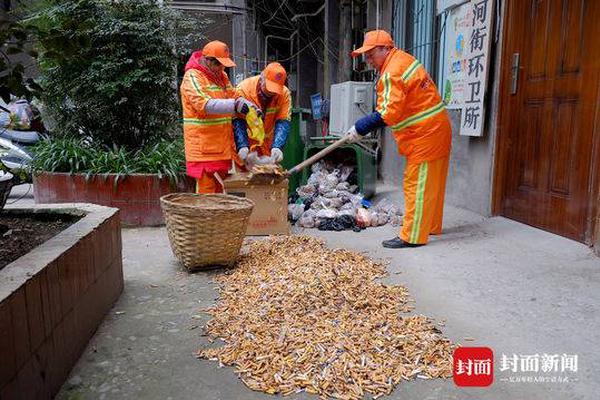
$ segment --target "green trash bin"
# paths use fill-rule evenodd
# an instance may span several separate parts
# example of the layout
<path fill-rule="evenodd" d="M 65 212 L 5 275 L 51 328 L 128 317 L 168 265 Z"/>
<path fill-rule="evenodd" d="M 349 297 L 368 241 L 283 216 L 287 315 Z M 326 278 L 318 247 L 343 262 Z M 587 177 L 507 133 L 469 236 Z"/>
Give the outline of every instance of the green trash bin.
<path fill-rule="evenodd" d="M 311 115 L 310 110 L 301 108 L 293 108 L 292 113 L 291 128 L 286 143 L 283 150 L 284 158 L 281 164 L 287 171 L 303 161 L 304 149 L 303 135 L 306 136 L 306 121 Z M 296 189 L 300 184 L 300 174 L 296 174 L 290 177 L 289 181 L 288 192 L 289 195 L 295 193 Z"/>
<path fill-rule="evenodd" d="M 359 191 L 363 194 L 365 198 L 371 198 L 376 193 L 377 167 L 377 161 L 375 155 L 370 153 L 360 146 L 355 144 L 348 144 L 340 147 L 325 157 L 326 160 L 330 160 L 341 163 L 350 163 L 356 165 L 356 183 L 359 187 Z M 312 143 L 306 146 L 304 150 L 304 160 L 307 159 L 340 138 L 333 136 L 327 136 L 322 138 L 324 139 L 319 138 Z M 302 170 L 301 185 L 305 185 L 310 175 L 310 166 Z"/>

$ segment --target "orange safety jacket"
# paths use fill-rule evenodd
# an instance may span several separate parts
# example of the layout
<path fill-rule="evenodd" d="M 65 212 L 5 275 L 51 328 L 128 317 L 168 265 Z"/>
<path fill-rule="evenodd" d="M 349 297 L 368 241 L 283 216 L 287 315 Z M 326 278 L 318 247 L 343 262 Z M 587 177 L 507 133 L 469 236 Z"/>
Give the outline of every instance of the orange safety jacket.
<path fill-rule="evenodd" d="M 259 147 L 257 142 L 249 137 L 250 147 L 251 150 L 257 150 L 260 156 L 269 156 L 271 151 L 274 135 L 274 130 L 276 121 L 281 120 L 291 120 L 291 94 L 288 88 L 284 86 L 282 95 L 275 95 L 263 111 L 263 124 L 265 132 L 265 138 L 263 144 Z M 241 96 L 261 107 L 260 99 L 258 93 L 258 89 L 260 75 L 248 78 L 239 83 L 236 89 L 236 97 Z"/>
<path fill-rule="evenodd" d="M 425 69 L 418 60 L 409 54 L 394 48 L 387 57 L 380 71 L 381 75 L 376 85 L 377 97 L 377 103 L 376 110 L 380 113 L 385 124 L 390 127 L 396 140 L 399 153 L 406 156 L 408 161 L 417 163 L 439 159 L 449 155 L 451 146 L 451 127 L 447 111 L 436 86 Z"/>
<path fill-rule="evenodd" d="M 203 111 L 209 99 L 235 99 L 235 90 L 224 72 L 225 87 L 218 86 L 211 81 L 200 71 L 196 69 L 190 69 L 185 73 L 181 87 L 181 96 L 183 111 L 183 120 L 185 151 L 186 161 L 191 162 L 226 160 L 231 160 L 236 154 L 233 137 L 232 122 L 232 115 L 226 114 L 207 114 Z"/>

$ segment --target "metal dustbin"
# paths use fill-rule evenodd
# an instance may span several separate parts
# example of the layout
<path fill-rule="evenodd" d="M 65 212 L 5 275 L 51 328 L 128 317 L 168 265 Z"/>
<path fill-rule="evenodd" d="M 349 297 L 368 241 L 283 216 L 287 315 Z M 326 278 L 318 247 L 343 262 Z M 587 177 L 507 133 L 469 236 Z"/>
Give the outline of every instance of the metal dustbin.
<path fill-rule="evenodd" d="M 371 153 L 360 146 L 355 144 L 349 144 L 341 147 L 335 150 L 324 159 L 331 160 L 335 162 L 352 164 L 357 167 L 356 174 L 356 182 L 360 191 L 366 199 L 371 197 L 376 193 L 377 165 L 376 155 Z M 304 148 L 303 161 L 340 138 L 333 136 L 326 136 L 315 141 Z M 310 167 L 303 170 L 301 177 L 301 185 L 305 185 L 311 172 Z"/>
<path fill-rule="evenodd" d="M 306 138 L 306 121 L 311 115 L 310 110 L 301 108 L 293 108 L 292 113 L 291 128 L 286 143 L 283 150 L 284 156 L 282 163 L 282 166 L 287 170 L 292 168 L 304 160 L 304 150 Z M 289 177 L 288 195 L 295 193 L 297 187 L 299 187 L 301 178 L 299 174 Z"/>

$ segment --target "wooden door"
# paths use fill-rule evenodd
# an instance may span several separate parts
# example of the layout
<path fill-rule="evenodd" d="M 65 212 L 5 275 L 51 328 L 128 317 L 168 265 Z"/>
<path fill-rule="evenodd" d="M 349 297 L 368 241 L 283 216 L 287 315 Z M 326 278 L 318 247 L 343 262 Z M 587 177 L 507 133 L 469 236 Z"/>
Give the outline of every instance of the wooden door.
<path fill-rule="evenodd" d="M 498 167 L 496 209 L 502 215 L 579 241 L 590 242 L 595 207 L 594 197 L 597 164 L 593 149 L 598 142 L 595 131 L 595 121 L 598 114 L 600 55 L 600 0 L 509 0 L 506 10 L 505 44 L 503 54 Z"/>

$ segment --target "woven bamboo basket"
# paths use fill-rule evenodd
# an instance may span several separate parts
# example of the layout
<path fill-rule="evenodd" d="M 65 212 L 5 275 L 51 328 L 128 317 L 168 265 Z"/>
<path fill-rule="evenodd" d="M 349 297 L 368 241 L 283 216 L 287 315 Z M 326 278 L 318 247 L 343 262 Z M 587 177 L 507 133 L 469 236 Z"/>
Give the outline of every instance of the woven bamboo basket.
<path fill-rule="evenodd" d="M 189 271 L 204 269 L 216 266 L 231 266 L 236 262 L 246 231 L 248 220 L 254 206 L 251 200 L 234 196 L 219 194 L 211 194 L 173 193 L 161 197 L 161 206 L 165 219 L 169 240 L 174 254 Z"/>

